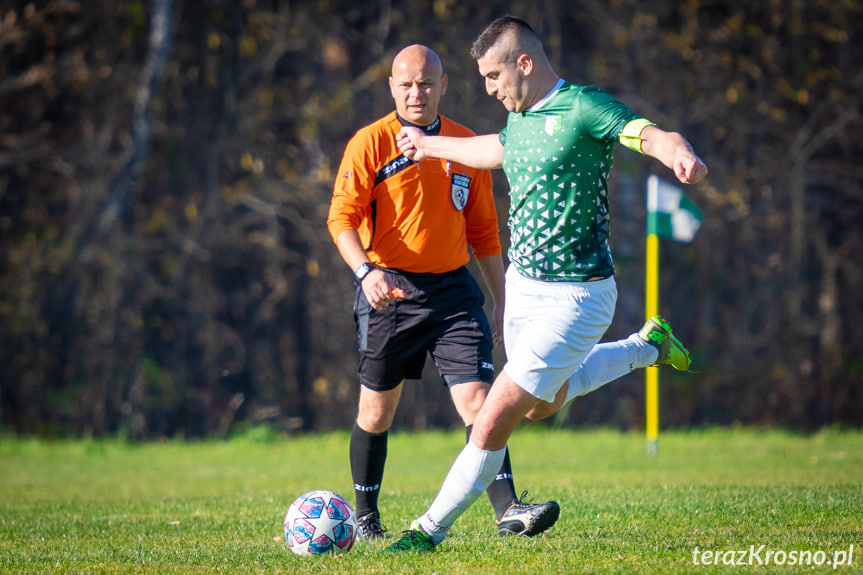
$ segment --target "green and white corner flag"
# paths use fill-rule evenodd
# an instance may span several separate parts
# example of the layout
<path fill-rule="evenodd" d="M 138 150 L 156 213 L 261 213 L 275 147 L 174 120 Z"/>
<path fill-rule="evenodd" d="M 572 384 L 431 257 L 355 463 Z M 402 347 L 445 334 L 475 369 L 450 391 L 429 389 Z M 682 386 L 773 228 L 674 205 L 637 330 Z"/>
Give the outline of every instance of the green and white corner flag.
<path fill-rule="evenodd" d="M 703 218 L 702 213 L 680 188 L 662 180 L 652 173 L 647 180 L 647 221 L 645 305 L 646 319 L 659 314 L 659 238 L 663 237 L 682 242 L 691 242 L 699 228 Z M 645 369 L 646 393 L 646 426 L 648 446 L 648 454 L 656 455 L 658 442 L 659 420 L 659 374 L 657 365 Z"/>
<path fill-rule="evenodd" d="M 703 214 L 678 186 L 672 184 L 662 180 L 656 174 L 651 174 L 648 178 L 647 187 L 648 235 L 654 234 L 660 237 L 670 238 L 682 242 L 691 242 L 701 225 Z"/>

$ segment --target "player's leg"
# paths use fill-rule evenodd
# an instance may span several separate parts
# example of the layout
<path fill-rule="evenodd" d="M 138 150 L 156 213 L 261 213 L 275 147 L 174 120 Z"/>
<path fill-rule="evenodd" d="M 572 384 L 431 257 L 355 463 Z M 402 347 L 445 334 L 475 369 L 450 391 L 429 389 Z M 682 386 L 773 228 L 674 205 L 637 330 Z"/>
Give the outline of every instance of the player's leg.
<path fill-rule="evenodd" d="M 569 387 L 569 380 L 556 392 L 554 401 L 550 402 L 545 401 L 541 401 L 525 415 L 527 418 L 533 420 L 541 420 L 554 414 L 566 403 Z"/>
<path fill-rule="evenodd" d="M 496 451 L 505 447 L 509 437 L 525 416 L 539 401 L 537 397 L 527 391 L 510 376 L 505 366 L 496 379 L 494 384 L 475 419 L 471 442 L 480 449 L 488 451 Z"/>
<path fill-rule="evenodd" d="M 555 397 L 554 403 L 542 402 L 526 416 L 530 419 L 541 419 L 554 413 L 561 407 L 577 397 L 585 395 L 637 369 L 655 365 L 669 365 L 684 372 L 690 365 L 689 352 L 672 333 L 671 326 L 661 317 L 656 316 L 648 320 L 639 332 L 631 334 L 627 339 L 597 344 Z"/>
<path fill-rule="evenodd" d="M 656 349 L 634 333 L 630 338 L 613 342 L 597 344 L 556 395 L 553 402 L 541 402 L 527 414 L 528 418 L 534 420 L 545 418 L 555 413 L 564 405 L 579 396 L 585 395 L 629 373 L 635 369 L 648 366 L 655 362 L 657 356 Z"/>
<path fill-rule="evenodd" d="M 481 290 L 467 270 L 463 268 L 445 276 L 435 288 L 434 306 L 441 312 L 434 315 L 438 336 L 429 350 L 450 392 L 456 409 L 466 426 L 466 440 L 470 439 L 474 419 L 487 395 L 493 378 L 493 341 L 489 322 L 483 310 L 483 298 Z M 507 449 L 500 469 L 486 492 L 494 510 L 498 531 L 500 535 L 517 534 L 531 536 L 540 533 L 530 525 L 553 524 L 559 514 L 559 505 L 554 501 L 534 504 L 521 501 L 516 494 L 510 457 Z M 530 521 L 536 514 L 544 517 L 542 522 Z M 512 520 L 501 523 L 502 519 L 508 512 Z M 514 514 L 520 512 L 521 522 Z"/>
<path fill-rule="evenodd" d="M 639 368 L 643 368 L 655 363 L 657 356 L 657 349 L 635 333 L 626 339 L 598 344 L 590 353 L 583 363 L 573 374 L 569 381 L 568 392 L 564 403 L 567 403 L 576 397 L 585 395 Z"/>
<path fill-rule="evenodd" d="M 474 420 L 490 389 L 490 385 L 483 382 L 474 382 L 456 383 L 449 384 L 450 393 L 457 411 L 465 424 L 466 436 L 466 442 L 470 440 L 472 432 Z M 518 500 L 515 490 L 510 458 L 507 449 L 501 468 L 492 483 L 487 490 L 487 494 L 491 503 L 497 520 Z"/>
<path fill-rule="evenodd" d="M 453 523 L 470 507 L 493 480 L 504 459 L 506 444 L 509 436 L 527 412 L 535 405 L 537 400 L 520 388 L 502 372 L 498 377 L 488 397 L 477 415 L 473 436 L 456 459 L 447 475 L 437 496 L 425 514 L 412 523 L 411 529 L 403 533 L 400 539 L 383 552 L 390 553 L 409 551 L 432 551 L 446 536 Z"/>
<path fill-rule="evenodd" d="M 599 304 L 588 304 L 588 307 L 602 307 L 598 322 L 593 324 L 586 339 L 578 340 L 580 345 L 573 346 L 569 336 L 574 324 L 582 315 L 578 309 L 570 313 L 571 308 L 582 306 L 578 298 L 590 299 L 586 293 L 572 294 L 568 287 L 542 286 L 543 282 L 529 282 L 509 277 L 516 271 L 511 269 L 507 276 L 507 300 L 505 336 L 509 361 L 497 379 L 476 418 L 471 439 L 452 466 L 437 497 L 427 511 L 387 552 L 397 552 L 409 550 L 431 550 L 444 539 L 452 524 L 493 480 L 498 466 L 503 462 L 507 440 L 524 415 L 534 408 L 540 399 L 551 402 L 574 366 L 581 362 L 603 334 L 611 320 L 616 292 L 612 283 L 609 292 Z M 510 364 L 518 376 L 509 373 Z"/>
<path fill-rule="evenodd" d="M 493 508 L 499 536 L 514 535 L 533 536 L 551 527 L 559 516 L 560 506 L 555 500 L 541 503 L 528 502 L 526 489 L 519 498 L 516 494 L 509 451 L 507 447 L 501 467 L 486 491 Z M 449 386 L 457 410 L 466 424 L 466 443 L 470 441 L 475 417 L 491 386 L 479 381 Z"/>
<path fill-rule="evenodd" d="M 612 319 L 617 293 L 613 279 L 587 284 L 566 283 L 552 284 L 526 279 L 512 269 L 507 274 L 507 304 L 505 332 L 508 361 L 498 377 L 475 422 L 473 443 L 481 449 L 492 450 L 498 449 L 524 415 L 536 409 L 539 404 L 560 404 L 565 395 L 564 386 L 574 367 L 581 364 L 604 333 Z M 538 532 L 546 528 L 544 517 L 531 515 L 524 505 L 516 505 L 501 518 L 499 524 Z M 556 520 L 560 508 L 555 508 L 552 523 Z M 519 420 L 509 420 L 512 415 Z"/>
<path fill-rule="evenodd" d="M 466 425 L 466 443 L 470 440 L 474 420 L 491 386 L 483 382 L 467 382 L 449 385 L 452 398 L 457 411 Z M 495 514 L 496 522 L 501 519 L 513 505 L 520 503 L 515 490 L 513 475 L 509 453 L 507 449 L 500 469 L 486 491 Z M 526 504 L 534 507 L 549 506 L 557 506 L 557 502 L 549 502 L 541 504 Z M 503 532 L 498 522 L 498 534 L 504 535 L 512 533 L 504 527 Z"/>

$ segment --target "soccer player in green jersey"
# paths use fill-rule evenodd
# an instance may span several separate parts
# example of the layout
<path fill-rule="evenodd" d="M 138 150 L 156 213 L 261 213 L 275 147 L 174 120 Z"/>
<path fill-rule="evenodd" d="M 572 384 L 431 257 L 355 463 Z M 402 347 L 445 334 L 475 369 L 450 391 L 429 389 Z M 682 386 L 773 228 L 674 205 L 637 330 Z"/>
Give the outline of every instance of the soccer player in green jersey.
<path fill-rule="evenodd" d="M 622 341 L 598 343 L 612 321 L 617 294 L 609 245 L 608 179 L 615 142 L 657 159 L 673 171 L 679 182 L 695 184 L 707 176 L 707 168 L 680 133 L 663 131 L 599 88 L 568 83 L 555 73 L 536 34 L 525 21 L 507 15 L 492 22 L 475 42 L 470 55 L 476 59 L 488 93 L 500 100 L 510 113 L 501 134 L 463 138 L 432 136 L 404 127 L 399 137 L 399 148 L 411 159 L 440 158 L 484 169 L 503 168 L 510 185 L 510 266 L 506 273 L 504 339 L 507 360 L 476 417 L 470 441 L 456 459 L 432 505 L 385 552 L 434 551 L 454 522 L 492 482 L 504 456 L 507 440 L 522 419 L 546 417 L 577 396 L 583 395 L 637 368 L 666 363 L 681 371 L 690 368 L 689 354 L 662 318 L 652 317 L 640 330 Z"/>

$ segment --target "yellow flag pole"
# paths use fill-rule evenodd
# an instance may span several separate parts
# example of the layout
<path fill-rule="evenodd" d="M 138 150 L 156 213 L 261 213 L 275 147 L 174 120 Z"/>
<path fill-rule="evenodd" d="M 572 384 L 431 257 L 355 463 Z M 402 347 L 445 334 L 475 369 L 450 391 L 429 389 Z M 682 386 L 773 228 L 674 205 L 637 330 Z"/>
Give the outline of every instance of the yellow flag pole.
<path fill-rule="evenodd" d="M 659 238 L 657 234 L 656 213 L 658 198 L 658 179 L 656 175 L 650 175 L 648 179 L 647 204 L 648 231 L 646 242 L 646 275 L 645 298 L 646 319 L 659 314 Z M 659 366 L 646 367 L 645 379 L 647 452 L 650 455 L 656 455 L 658 450 L 659 413 Z"/>
<path fill-rule="evenodd" d="M 659 406 L 659 366 L 651 366 L 646 368 L 646 416 L 647 448 L 648 454 L 653 455 L 657 454 L 658 444 Z M 647 238 L 646 311 L 646 317 L 650 318 L 658 314 L 658 290 L 659 284 L 658 279 L 659 237 L 655 234 L 650 234 Z"/>

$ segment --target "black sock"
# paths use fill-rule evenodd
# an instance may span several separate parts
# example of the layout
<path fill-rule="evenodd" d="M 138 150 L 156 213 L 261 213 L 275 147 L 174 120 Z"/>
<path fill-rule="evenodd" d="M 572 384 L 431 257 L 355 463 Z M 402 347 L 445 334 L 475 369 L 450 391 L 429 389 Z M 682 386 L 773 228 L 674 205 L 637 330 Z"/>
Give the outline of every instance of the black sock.
<path fill-rule="evenodd" d="M 388 431 L 378 434 L 370 433 L 362 429 L 355 423 L 352 431 L 350 445 L 350 461 L 352 477 L 354 483 L 356 503 L 355 513 L 358 518 L 371 512 L 378 511 L 378 500 L 387 454 L 387 447 Z"/>
<path fill-rule="evenodd" d="M 498 521 L 509 508 L 517 499 L 515 491 L 508 447 L 506 449 L 504 460 L 496 477 L 486 491 L 495 513 Z M 469 441 L 472 430 L 472 425 L 466 427 L 466 441 Z"/>

